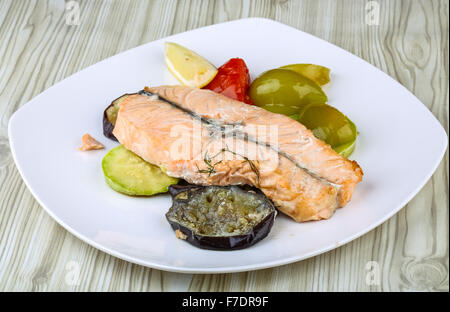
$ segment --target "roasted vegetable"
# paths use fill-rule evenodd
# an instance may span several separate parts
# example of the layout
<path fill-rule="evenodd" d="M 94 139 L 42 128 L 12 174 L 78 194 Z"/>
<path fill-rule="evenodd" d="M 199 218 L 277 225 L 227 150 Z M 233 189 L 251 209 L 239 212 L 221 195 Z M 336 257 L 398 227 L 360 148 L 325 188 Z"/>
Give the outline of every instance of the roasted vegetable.
<path fill-rule="evenodd" d="M 107 184 L 116 191 L 129 195 L 147 196 L 167 192 L 169 186 L 178 182 L 177 178 L 167 176 L 160 168 L 145 161 L 134 153 L 119 145 L 108 152 L 103 159 L 102 164 L 103 171 Z"/>
<path fill-rule="evenodd" d="M 313 132 L 316 137 L 327 143 L 338 153 L 345 157 L 347 157 L 353 152 L 357 136 L 357 130 L 355 124 L 341 112 L 332 106 L 322 103 L 316 103 L 306 106 L 299 114 L 297 120 Z"/>
<path fill-rule="evenodd" d="M 311 103 L 316 102 L 327 102 L 327 97 L 318 84 L 302 75 L 290 69 L 272 69 L 264 73 L 254 80 L 250 87 L 249 92 L 250 97 L 254 104 L 272 112 L 282 114 L 289 116 L 298 113 L 302 108 Z"/>
<path fill-rule="evenodd" d="M 124 94 L 118 98 L 112 101 L 112 102 L 105 110 L 103 116 L 103 132 L 105 136 L 113 140 L 118 141 L 115 137 L 112 132 L 114 128 L 120 104 L 127 96 L 132 95 L 130 94 Z"/>
<path fill-rule="evenodd" d="M 165 216 L 175 231 L 178 238 L 184 239 L 193 245 L 205 249 L 224 250 L 241 249 L 253 245 L 267 236 L 273 224 L 277 212 L 272 202 L 258 189 L 248 186 L 198 186 L 194 185 L 182 186 L 173 185 L 168 188 L 173 200 L 173 204 Z"/>
<path fill-rule="evenodd" d="M 294 71 L 310 79 L 316 83 L 321 86 L 328 83 L 330 80 L 330 72 L 329 68 L 323 66 L 312 64 L 289 64 L 291 65 L 286 65 L 279 68 L 285 69 L 289 69 Z"/>
<path fill-rule="evenodd" d="M 224 95 L 230 98 L 249 104 L 253 104 L 247 93 L 250 85 L 250 78 L 249 71 L 243 59 L 239 58 L 232 58 L 218 69 L 218 73 L 215 77 L 205 88 Z"/>

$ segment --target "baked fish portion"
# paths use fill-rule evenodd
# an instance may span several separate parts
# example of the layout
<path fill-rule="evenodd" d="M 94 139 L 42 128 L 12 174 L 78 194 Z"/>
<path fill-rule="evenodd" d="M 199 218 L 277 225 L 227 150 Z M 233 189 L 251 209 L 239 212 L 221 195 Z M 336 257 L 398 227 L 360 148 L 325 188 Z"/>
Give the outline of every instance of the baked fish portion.
<path fill-rule="evenodd" d="M 215 185 L 249 184 L 262 190 L 274 203 L 280 211 L 288 215 L 298 222 L 325 219 L 332 216 L 336 208 L 344 206 L 351 198 L 357 183 L 361 181 L 363 173 L 358 164 L 339 155 L 328 145 L 314 136 L 312 132 L 299 123 L 286 116 L 272 113 L 261 108 L 233 100 L 211 91 L 180 86 L 161 86 L 148 89 L 137 94 L 128 96 L 121 104 L 113 133 L 120 143 L 150 163 L 160 166 L 170 176 L 182 178 L 192 184 Z"/>

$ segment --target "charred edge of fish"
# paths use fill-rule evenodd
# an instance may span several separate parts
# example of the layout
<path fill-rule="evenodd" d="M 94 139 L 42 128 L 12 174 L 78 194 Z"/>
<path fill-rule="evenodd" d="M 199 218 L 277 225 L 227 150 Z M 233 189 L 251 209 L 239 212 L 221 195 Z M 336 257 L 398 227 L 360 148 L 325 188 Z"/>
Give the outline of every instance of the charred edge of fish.
<path fill-rule="evenodd" d="M 269 143 L 260 141 L 250 136 L 246 133 L 238 131 L 234 132 L 238 134 L 242 137 L 240 138 L 259 145 L 263 145 L 266 147 L 271 149 L 277 153 L 281 156 L 287 159 L 293 163 L 298 168 L 303 170 L 312 177 L 324 183 L 328 184 L 337 189 L 341 186 L 340 185 L 332 182 L 319 175 L 312 171 L 306 168 L 300 164 L 289 155 L 275 147 Z M 220 123 L 208 118 L 203 117 L 192 111 L 183 107 L 178 104 L 163 97 L 155 93 L 146 90 L 142 90 L 138 92 L 139 94 L 154 97 L 159 100 L 167 103 L 178 109 L 179 109 L 202 122 L 217 128 L 221 131 L 225 131 L 227 126 L 233 126 L 237 124 L 232 124 Z"/>
<path fill-rule="evenodd" d="M 109 106 L 104 110 L 103 117 L 103 133 L 106 137 L 111 139 L 115 141 L 118 141 L 116 137 L 114 136 L 113 132 L 115 125 L 120 105 L 120 104 L 124 99 L 133 94 L 123 94 L 123 95 L 113 100 Z"/>
<path fill-rule="evenodd" d="M 272 227 L 277 211 L 273 204 L 260 190 L 250 186 L 205 186 L 189 185 L 185 186 L 173 185 L 168 188 L 174 202 L 166 214 L 166 218 L 178 237 L 199 248 L 217 250 L 233 250 L 246 248 L 255 244 L 267 236 Z"/>

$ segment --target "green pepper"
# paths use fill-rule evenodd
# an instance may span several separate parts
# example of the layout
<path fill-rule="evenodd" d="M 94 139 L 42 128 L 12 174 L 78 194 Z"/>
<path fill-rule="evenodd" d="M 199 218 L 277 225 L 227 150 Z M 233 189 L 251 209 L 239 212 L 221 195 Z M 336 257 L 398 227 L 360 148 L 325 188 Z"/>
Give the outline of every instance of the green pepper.
<path fill-rule="evenodd" d="M 292 70 L 286 69 L 272 69 L 264 73 L 254 80 L 250 87 L 249 92 L 250 97 L 255 105 L 259 106 L 271 112 L 283 114 L 289 116 L 297 113 L 307 105 L 316 102 L 327 102 L 327 96 L 315 82 Z"/>
<path fill-rule="evenodd" d="M 324 103 L 312 103 L 300 111 L 297 120 L 313 132 L 316 137 L 327 143 L 338 153 L 346 157 L 350 155 L 354 149 L 357 135 L 357 130 L 355 124 L 347 117 L 337 109 Z"/>
<path fill-rule="evenodd" d="M 329 77 L 330 69 L 323 66 L 312 64 L 289 64 L 291 65 L 286 65 L 279 68 L 285 69 L 289 69 L 294 71 L 310 79 L 316 83 L 321 86 L 328 83 L 330 80 L 330 75 Z"/>

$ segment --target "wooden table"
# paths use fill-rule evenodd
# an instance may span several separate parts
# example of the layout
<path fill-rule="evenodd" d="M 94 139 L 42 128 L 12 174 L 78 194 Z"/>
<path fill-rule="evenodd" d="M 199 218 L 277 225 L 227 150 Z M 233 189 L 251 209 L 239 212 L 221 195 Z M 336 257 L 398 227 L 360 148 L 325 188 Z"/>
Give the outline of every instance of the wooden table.
<path fill-rule="evenodd" d="M 11 114 L 39 93 L 81 69 L 127 49 L 176 33 L 220 22 L 254 16 L 271 18 L 322 38 L 363 58 L 396 79 L 418 97 L 440 121 L 448 133 L 448 69 L 448 0 L 369 1 L 182 1 L 96 1 L 78 0 L 80 11 L 79 21 L 72 15 L 74 7 L 65 8 L 64 1 L 1 0 L 0 5 L 0 271 L 0 290 L 7 291 L 161 291 L 396 291 L 413 290 L 448 291 L 449 256 L 448 251 L 449 217 L 448 152 L 430 181 L 408 205 L 391 219 L 362 237 L 342 247 L 307 260 L 275 268 L 237 274 L 198 275 L 170 273 L 131 264 L 97 250 L 71 235 L 46 214 L 26 188 L 13 162 L 9 147 L 7 127 Z M 378 286 L 372 274 L 378 272 L 380 277 Z M 79 274 L 78 282 L 74 283 L 73 274 Z"/>

